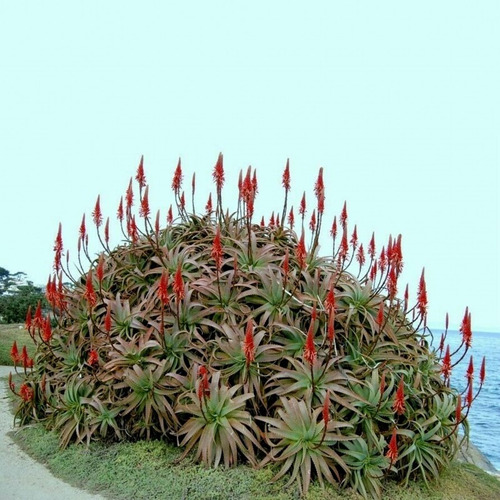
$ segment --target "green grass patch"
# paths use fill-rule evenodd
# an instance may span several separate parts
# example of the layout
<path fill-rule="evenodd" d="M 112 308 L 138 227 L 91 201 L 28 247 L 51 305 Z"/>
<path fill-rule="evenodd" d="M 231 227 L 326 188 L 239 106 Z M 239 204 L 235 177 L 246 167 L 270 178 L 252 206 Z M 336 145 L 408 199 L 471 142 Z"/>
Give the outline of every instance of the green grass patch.
<path fill-rule="evenodd" d="M 12 366 L 13 364 L 10 355 L 10 351 L 15 340 L 17 342 L 19 352 L 21 352 L 24 345 L 26 346 L 30 357 L 33 357 L 35 352 L 35 346 L 28 332 L 25 330 L 23 325 L 15 324 L 5 325 L 0 323 L 0 365 L 5 365 Z"/>
<path fill-rule="evenodd" d="M 286 488 L 286 481 L 271 482 L 276 471 L 269 467 L 259 470 L 244 466 L 228 469 L 221 468 L 209 469 L 188 459 L 177 463 L 181 451 L 161 441 L 105 444 L 95 442 L 89 446 L 73 445 L 64 450 L 59 450 L 57 434 L 45 431 L 39 424 L 18 430 L 14 436 L 15 441 L 29 454 L 44 464 L 57 476 L 74 485 L 113 499 L 144 499 L 159 498 L 201 500 L 229 499 L 276 500 L 292 500 L 300 497 L 295 485 Z M 497 500 L 500 496 L 500 481 L 472 465 L 454 463 L 429 490 L 421 483 L 414 483 L 405 488 L 392 482 L 386 482 L 383 498 L 387 500 L 465 500 Z M 328 485 L 323 491 L 318 484 L 313 484 L 305 498 L 311 500 L 353 500 L 361 498 L 351 490 L 339 491 Z"/>

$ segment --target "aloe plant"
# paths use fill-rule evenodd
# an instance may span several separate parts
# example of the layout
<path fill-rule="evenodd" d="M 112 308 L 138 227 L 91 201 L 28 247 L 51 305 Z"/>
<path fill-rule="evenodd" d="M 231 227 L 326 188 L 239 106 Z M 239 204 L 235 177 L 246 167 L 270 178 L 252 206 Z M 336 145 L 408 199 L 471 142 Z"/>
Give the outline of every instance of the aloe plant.
<path fill-rule="evenodd" d="M 118 206 L 117 217 L 125 241 L 114 247 L 111 243 L 109 218 L 105 220 L 98 197 L 91 215 L 103 250 L 97 255 L 90 255 L 85 214 L 80 225 L 76 269 L 69 262 L 59 225 L 55 243 L 54 273 L 49 279 L 46 293 L 51 309 L 50 319 L 38 308 L 27 313 L 26 326 L 38 348 L 33 359 L 13 346 L 11 357 L 26 379 L 18 390 L 12 382 L 9 387 L 19 396 L 18 418 L 21 423 L 37 420 L 60 431 L 62 447 L 73 441 L 140 439 L 165 439 L 195 453 L 195 457 L 212 466 L 248 461 L 253 465 L 277 462 L 281 467 L 278 477 L 288 474 L 306 494 L 311 479 L 355 487 L 364 496 L 380 496 L 385 476 L 404 481 L 435 478 L 457 449 L 457 428 L 468 430 L 467 414 L 486 377 L 483 360 L 478 391 L 473 392 L 473 366 L 471 360 L 465 398 L 449 384 L 452 369 L 471 347 L 471 316 L 467 309 L 461 325 L 463 344 L 455 354 L 445 347 L 449 319 L 437 350 L 431 347 L 432 335 L 426 325 L 428 301 L 424 272 L 419 279 L 415 304 L 409 304 L 408 286 L 401 298 L 397 292 L 403 261 L 401 236 L 391 237 L 377 253 L 374 235 L 365 247 L 359 242 L 356 225 L 351 231 L 346 203 L 331 225 L 331 256 L 319 256 L 319 234 L 325 223 L 325 190 L 322 168 L 314 184 L 315 206 L 308 212 L 306 193 L 301 196 L 296 215 L 291 203 L 290 162 L 283 173 L 284 205 L 259 224 L 253 219 L 258 185 L 255 171 L 240 172 L 238 204 L 233 213 L 223 207 L 222 196 L 225 179 L 222 154 L 213 169 L 215 196 L 210 195 L 203 213 L 194 213 L 195 176 L 190 187 L 192 211 L 188 211 L 181 161 L 177 165 L 172 182 L 173 199 L 162 225 L 160 211 L 152 217 L 142 157 L 135 177 L 138 193 L 132 178 Z"/>

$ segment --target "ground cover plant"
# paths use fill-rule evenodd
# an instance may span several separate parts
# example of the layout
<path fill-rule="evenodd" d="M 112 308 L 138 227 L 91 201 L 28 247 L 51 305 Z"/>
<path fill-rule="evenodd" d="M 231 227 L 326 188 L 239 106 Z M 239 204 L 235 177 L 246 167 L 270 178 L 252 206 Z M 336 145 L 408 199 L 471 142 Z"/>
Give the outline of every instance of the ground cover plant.
<path fill-rule="evenodd" d="M 471 357 L 466 391 L 461 395 L 450 386 L 451 370 L 471 348 L 471 315 L 466 308 L 461 327 L 463 345 L 453 354 L 446 345 L 447 322 L 438 350 L 430 347 L 431 333 L 426 325 L 427 297 L 424 271 L 420 278 L 414 303 L 410 303 L 408 285 L 401 297 L 398 291 L 403 262 L 401 235 L 392 237 L 379 249 L 374 234 L 366 246 L 358 240 L 357 227 L 349 228 L 347 204 L 329 226 L 332 252 L 328 257 L 319 256 L 319 240 L 325 212 L 325 191 L 322 168 L 313 187 L 315 202 L 308 220 L 305 192 L 296 211 L 289 204 L 291 181 L 288 161 L 283 174 L 284 203 L 267 221 L 254 222 L 254 204 L 258 189 L 257 175 L 251 168 L 240 174 L 238 205 L 231 214 L 222 204 L 224 177 L 223 159 L 220 155 L 213 170 L 215 196 L 210 195 L 203 215 L 187 209 L 181 163 L 176 167 L 172 183 L 174 201 L 166 215 L 166 227 L 162 227 L 159 212 L 152 218 L 142 158 L 137 171 L 138 197 L 132 179 L 116 210 L 125 241 L 114 248 L 110 247 L 109 218 L 104 222 L 98 196 L 92 215 L 103 250 L 96 256 L 90 256 L 85 214 L 80 225 L 76 273 L 64 251 L 61 225 L 55 240 L 54 274 L 48 279 L 46 295 L 53 314 L 44 317 L 40 307 L 27 313 L 26 327 L 38 349 L 33 358 L 13 345 L 11 357 L 25 377 L 21 385 L 10 382 L 11 390 L 20 397 L 16 416 L 21 424 L 36 420 L 59 433 L 62 448 L 73 442 L 162 439 L 183 449 L 183 458 L 192 450 L 195 458 L 210 466 L 234 466 L 244 461 L 256 467 L 272 462 L 277 469 L 276 479 L 285 477 L 306 495 L 312 480 L 352 487 L 365 497 L 381 497 L 384 479 L 391 478 L 406 484 L 414 480 L 433 481 L 449 463 L 459 446 L 458 427 L 468 436 L 467 414 L 485 379 L 484 359 L 479 374 L 479 387 L 474 391 L 474 367 Z M 195 179 L 193 175 L 190 197 L 194 208 Z"/>

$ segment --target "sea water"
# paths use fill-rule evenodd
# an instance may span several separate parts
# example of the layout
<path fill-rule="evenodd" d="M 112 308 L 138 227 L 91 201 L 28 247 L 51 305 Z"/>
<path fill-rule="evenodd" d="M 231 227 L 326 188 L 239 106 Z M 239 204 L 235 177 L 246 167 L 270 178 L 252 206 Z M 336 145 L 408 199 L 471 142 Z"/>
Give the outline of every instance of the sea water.
<path fill-rule="evenodd" d="M 479 395 L 472 405 L 468 418 L 470 429 L 470 439 L 492 463 L 500 471 L 500 333 L 484 332 L 473 332 L 472 345 L 463 360 L 452 370 L 451 379 L 451 384 L 459 390 L 463 392 L 467 383 L 465 375 L 469 364 L 470 356 L 473 355 L 474 367 L 474 395 L 479 387 L 479 373 L 483 356 L 486 356 L 486 375 L 484 384 Z M 461 333 L 449 330 L 445 345 L 449 344 L 451 353 L 455 351 L 461 343 Z M 441 332 L 434 330 L 434 345 L 439 344 Z"/>

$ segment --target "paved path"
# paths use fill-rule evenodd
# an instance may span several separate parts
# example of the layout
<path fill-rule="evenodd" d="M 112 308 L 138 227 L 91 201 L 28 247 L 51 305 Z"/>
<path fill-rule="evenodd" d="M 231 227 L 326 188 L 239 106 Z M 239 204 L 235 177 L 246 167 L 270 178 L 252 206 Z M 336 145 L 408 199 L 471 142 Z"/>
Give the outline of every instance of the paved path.
<path fill-rule="evenodd" d="M 14 367 L 0 366 L 0 499 L 6 500 L 105 500 L 100 496 L 87 493 L 72 486 L 53 476 L 51 472 L 41 464 L 32 459 L 17 446 L 7 434 L 13 430 L 13 417 L 9 408 L 8 387 L 6 378 Z"/>

